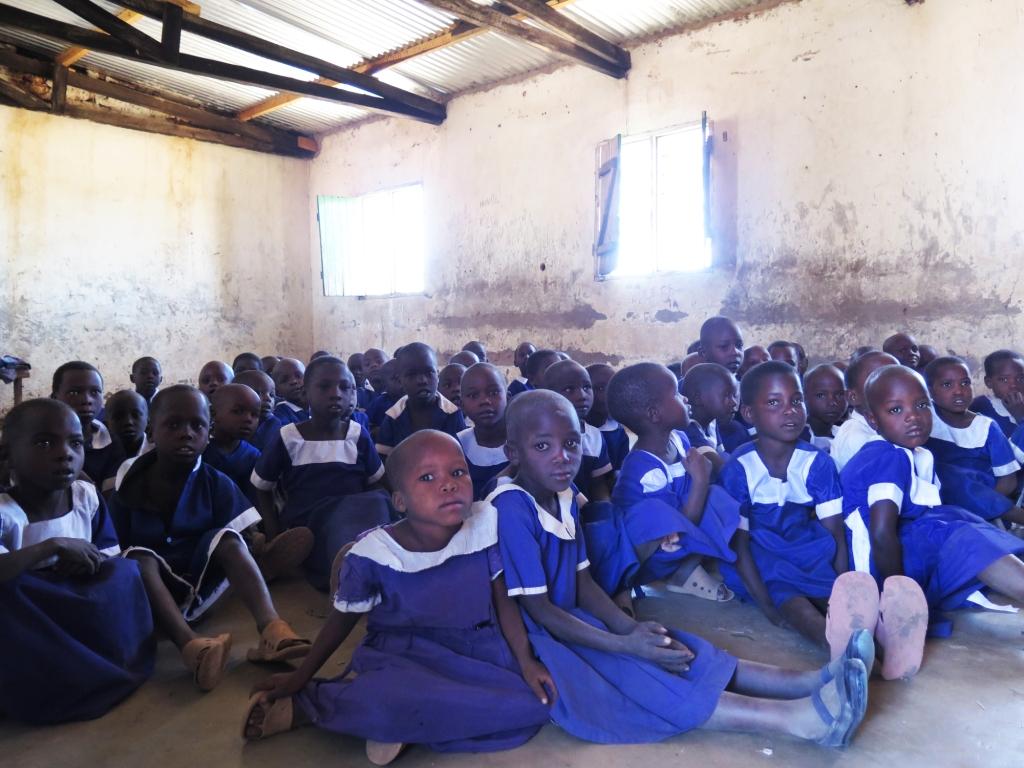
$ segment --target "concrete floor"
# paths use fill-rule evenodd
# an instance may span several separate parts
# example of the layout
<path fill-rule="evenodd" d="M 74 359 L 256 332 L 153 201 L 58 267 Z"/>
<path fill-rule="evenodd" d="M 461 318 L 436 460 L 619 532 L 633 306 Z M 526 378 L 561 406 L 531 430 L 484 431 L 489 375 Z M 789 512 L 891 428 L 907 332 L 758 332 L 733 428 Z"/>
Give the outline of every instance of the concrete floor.
<path fill-rule="evenodd" d="M 600 746 L 577 741 L 550 724 L 519 750 L 485 755 L 438 755 L 420 747 L 407 750 L 395 764 L 401 768 L 424 768 L 428 766 L 506 768 L 529 765 L 569 768 L 614 768 L 637 765 L 738 766 L 895 766 L 1019 767 L 1024 765 L 1024 614 L 959 613 L 952 639 L 929 642 L 923 670 L 912 683 L 873 682 L 869 714 L 853 745 L 845 751 L 831 751 L 779 737 L 696 732 L 654 745 Z M 230 631 L 234 634 L 233 660 L 222 684 L 208 695 L 195 690 L 170 642 L 161 642 L 156 675 L 129 699 L 100 720 L 46 728 L 32 728 L 0 721 L 0 764 L 14 768 L 94 766 L 200 766 L 217 768 L 279 766 L 369 766 L 362 742 L 306 728 L 258 743 L 243 744 L 240 723 L 249 688 L 272 670 L 245 662 L 244 651 L 256 636 L 238 600 L 228 597 L 200 627 L 206 633 Z M 773 627 L 752 606 L 735 603 L 719 605 L 654 590 L 640 605 L 641 617 L 662 621 L 701 635 L 741 657 L 799 668 L 815 668 L 823 662 L 823 655 L 792 633 Z M 326 599 L 297 580 L 274 585 L 274 595 L 281 612 L 300 631 L 314 635 L 326 611 Z M 357 639 L 352 637 L 327 664 L 325 675 L 340 673 Z"/>

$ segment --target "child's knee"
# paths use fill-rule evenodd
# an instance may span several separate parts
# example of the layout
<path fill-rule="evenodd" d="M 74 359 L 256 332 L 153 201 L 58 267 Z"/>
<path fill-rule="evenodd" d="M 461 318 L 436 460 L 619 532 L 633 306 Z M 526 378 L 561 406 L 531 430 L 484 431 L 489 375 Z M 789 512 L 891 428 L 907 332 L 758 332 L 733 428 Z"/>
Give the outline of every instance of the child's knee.
<path fill-rule="evenodd" d="M 214 550 L 214 555 L 223 558 L 236 558 L 249 554 L 247 550 L 239 536 L 228 534 L 224 534 Z"/>

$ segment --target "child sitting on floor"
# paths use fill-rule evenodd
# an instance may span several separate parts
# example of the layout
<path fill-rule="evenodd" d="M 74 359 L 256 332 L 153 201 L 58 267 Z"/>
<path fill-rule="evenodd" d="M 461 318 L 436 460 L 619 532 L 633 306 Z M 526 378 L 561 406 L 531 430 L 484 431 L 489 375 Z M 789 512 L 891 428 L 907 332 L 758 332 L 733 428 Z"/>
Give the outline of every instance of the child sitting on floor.
<path fill-rule="evenodd" d="M 936 473 L 942 482 L 941 493 L 943 502 L 964 508 L 987 520 L 993 521 L 1001 519 L 1006 523 L 1024 523 L 1024 511 L 1009 498 L 1016 491 L 1019 466 L 1012 445 L 995 421 L 967 408 L 974 398 L 970 372 L 966 363 L 960 358 L 947 356 L 934 359 L 923 372 L 937 418 L 933 419 L 931 434 L 925 446 L 934 456 Z"/>
<path fill-rule="evenodd" d="M 520 375 L 512 381 L 507 390 L 507 396 L 509 400 L 520 393 L 534 389 L 528 383 L 527 363 L 530 356 L 537 351 L 535 345 L 529 342 L 521 342 L 514 351 L 514 365 L 519 371 Z"/>
<path fill-rule="evenodd" d="M 259 420 L 254 432 L 247 440 L 262 452 L 280 429 L 282 425 L 279 419 L 273 414 L 276 392 L 273 380 L 270 376 L 261 371 L 245 371 L 237 375 L 233 383 L 244 385 L 255 391 L 260 400 Z"/>
<path fill-rule="evenodd" d="M 595 580 L 621 602 L 622 591 L 664 579 L 668 590 L 722 602 L 732 598 L 732 592 L 706 572 L 700 562 L 707 557 L 730 561 L 736 559 L 728 544 L 739 523 L 738 505 L 719 489 L 709 496 L 711 465 L 707 458 L 691 446 L 684 432 L 689 420 L 685 399 L 678 391 L 675 377 L 663 365 L 642 363 L 619 370 L 610 382 L 608 396 L 613 416 L 639 437 L 624 462 L 612 494 L 617 531 L 602 523 L 587 527 L 588 544 L 593 542 Z"/>
<path fill-rule="evenodd" d="M 995 421 L 1008 438 L 1012 435 L 1020 423 L 1024 422 L 1024 358 L 1016 351 L 1002 349 L 987 355 L 984 360 L 984 383 L 991 391 L 993 395 L 981 395 L 971 403 L 970 409 Z"/>
<path fill-rule="evenodd" d="M 113 488 L 118 469 L 125 458 L 124 450 L 113 439 L 108 429 L 97 417 L 103 405 L 103 380 L 99 371 L 88 362 L 72 361 L 58 367 L 52 376 L 52 397 L 70 406 L 79 415 L 85 442 L 85 460 L 83 470 L 104 495 L 109 495 Z"/>
<path fill-rule="evenodd" d="M 404 390 L 398 372 L 398 364 L 396 360 L 392 359 L 383 364 L 378 371 L 378 385 L 374 385 L 376 393 L 366 413 L 370 429 L 372 434 L 380 427 L 386 414 L 404 395 Z M 376 388 L 379 384 L 380 389 Z"/>
<path fill-rule="evenodd" d="M 719 482 L 740 505 L 740 524 L 731 543 L 737 555 L 735 566 L 722 565 L 726 584 L 743 599 L 752 600 L 775 625 L 788 624 L 816 644 L 826 646 L 825 607 L 837 576 L 847 570 L 847 552 L 842 517 L 842 493 L 835 465 L 826 454 L 800 439 L 806 420 L 803 392 L 794 366 L 777 360 L 753 367 L 742 380 L 741 397 L 744 419 L 757 428 L 757 438 L 735 452 L 720 474 Z"/>
<path fill-rule="evenodd" d="M 438 376 L 438 392 L 445 398 L 461 409 L 462 406 L 461 397 L 461 385 L 462 379 L 468 367 L 459 363 L 450 363 L 442 368 Z"/>
<path fill-rule="evenodd" d="M 583 429 L 582 459 L 579 471 L 573 481 L 578 491 L 591 503 L 607 502 L 611 496 L 611 487 L 614 483 L 615 474 L 612 468 L 603 433 L 594 426 L 586 422 L 586 417 L 589 413 L 593 402 L 593 389 L 587 370 L 573 360 L 564 360 L 551 365 L 544 374 L 544 389 L 557 392 L 572 403 Z"/>
<path fill-rule="evenodd" d="M 375 489 L 384 476 L 384 468 L 366 429 L 352 418 L 355 405 L 355 382 L 344 363 L 338 358 L 327 356 L 312 361 L 305 371 L 304 400 L 309 403 L 311 418 L 300 423 L 285 425 L 259 458 L 252 474 L 252 483 L 259 491 L 259 510 L 268 544 L 272 547 L 282 531 L 306 528 L 312 531 L 314 544 L 305 565 L 307 579 L 316 589 L 326 590 L 330 576 L 330 565 L 336 553 L 360 533 L 388 521 L 391 514 L 385 496 Z M 284 499 L 283 507 L 278 511 L 274 494 L 275 488 Z"/>
<path fill-rule="evenodd" d="M 378 766 L 395 759 L 405 744 L 422 744 L 438 752 L 482 752 L 512 748 L 528 741 L 549 718 L 548 702 L 557 695 L 549 674 L 533 656 L 515 605 L 508 599 L 497 544 L 497 519 L 492 507 L 472 504 L 472 491 L 467 466 L 456 441 L 444 433 L 422 429 L 397 446 L 388 462 L 395 506 L 405 517 L 400 522 L 369 531 L 336 564 L 340 569 L 331 613 L 306 659 L 295 672 L 274 676 L 258 687 L 250 702 L 243 730 L 247 740 L 260 739 L 310 723 L 327 730 L 366 739 L 368 758 Z M 367 618 L 367 634 L 340 677 L 313 680 L 313 676 L 351 633 L 364 614 Z"/>
<path fill-rule="evenodd" d="M 370 391 L 378 394 L 384 391 L 383 382 L 379 375 L 379 371 L 390 359 L 382 350 L 375 348 L 370 348 L 363 353 L 364 373 L 370 386 Z"/>
<path fill-rule="evenodd" d="M 688 402 L 691 416 L 685 430 L 691 444 L 708 457 L 716 474 L 720 470 L 729 454 L 752 439 L 746 428 L 735 420 L 739 403 L 737 381 L 727 369 L 715 363 L 702 363 L 693 367 L 684 377 L 680 390 Z"/>
<path fill-rule="evenodd" d="M 895 357 L 900 364 L 915 370 L 919 369 L 920 361 L 920 352 L 918 344 L 914 337 L 904 332 L 899 332 L 887 338 L 882 345 L 882 351 Z"/>
<path fill-rule="evenodd" d="M 214 360 L 206 363 L 202 368 L 199 374 L 197 388 L 209 399 L 218 388 L 233 381 L 235 374 L 231 366 L 222 361 Z"/>
<path fill-rule="evenodd" d="M 263 371 L 263 366 L 260 357 L 252 352 L 243 352 L 236 356 L 231 365 L 234 372 L 235 378 L 241 373 L 249 371 Z"/>
<path fill-rule="evenodd" d="M 630 437 L 625 428 L 610 416 L 607 398 L 607 386 L 615 372 L 609 364 L 600 363 L 588 366 L 586 370 L 591 379 L 593 395 L 593 404 L 586 418 L 586 423 L 596 427 L 604 437 L 613 471 L 618 472 L 630 448 Z"/>
<path fill-rule="evenodd" d="M 705 320 L 700 329 L 700 345 L 699 354 L 701 362 L 717 363 L 725 368 L 735 376 L 744 358 L 743 339 L 739 329 L 733 321 L 726 317 L 716 316 Z"/>
<path fill-rule="evenodd" d="M 873 371 L 864 388 L 867 418 L 878 436 L 866 442 L 840 473 L 845 521 L 853 568 L 873 574 L 879 582 L 894 574 L 908 575 L 920 584 L 932 610 L 950 610 L 971 604 L 994 607 L 980 591 L 987 585 L 1016 601 L 1024 601 L 1024 565 L 1018 557 L 1024 552 L 1024 542 L 961 508 L 943 504 L 932 454 L 924 447 L 932 430 L 931 403 L 921 375 L 905 367 L 889 365 Z"/>
<path fill-rule="evenodd" d="M 160 391 L 151 405 L 151 437 L 155 449 L 134 460 L 122 478 L 110 503 L 111 513 L 125 556 L 138 562 L 157 628 L 164 631 L 181 652 L 182 659 L 200 690 L 209 691 L 218 684 L 227 665 L 232 638 L 228 633 L 213 637 L 200 636 L 191 626 L 224 594 L 230 582 L 257 623 L 260 645 L 248 651 L 247 658 L 253 662 L 281 661 L 301 657 L 309 651 L 309 642 L 299 637 L 277 613 L 263 579 L 242 538 L 242 532 L 259 521 L 259 515 L 229 478 L 201 461 L 208 441 L 209 409 L 204 395 L 189 385 L 175 385 Z"/>
<path fill-rule="evenodd" d="M 771 357 L 765 347 L 760 345 L 752 345 L 744 350 L 741 364 L 736 373 L 736 378 L 741 379 L 744 374 L 753 367 L 763 362 L 769 361 Z"/>
<path fill-rule="evenodd" d="M 414 342 L 403 347 L 396 358 L 399 374 L 405 395 L 386 412 L 376 439 L 376 449 L 385 458 L 397 444 L 416 431 L 423 429 L 436 429 L 456 437 L 466 426 L 461 410 L 437 392 L 438 378 L 436 355 L 431 346 L 418 342 Z"/>
<path fill-rule="evenodd" d="M 146 431 L 148 423 L 148 405 L 146 400 L 134 390 L 122 390 L 109 397 L 106 406 L 107 423 L 110 432 L 120 445 L 124 456 L 129 458 L 137 456 L 151 448 L 146 438 Z"/>
<path fill-rule="evenodd" d="M 784 362 L 797 370 L 800 357 L 799 353 L 795 344 L 791 342 L 782 340 L 777 340 L 768 345 L 767 350 L 771 360 Z"/>
<path fill-rule="evenodd" d="M 247 441 L 253 436 L 260 415 L 260 399 L 254 390 L 242 384 L 231 383 L 218 388 L 209 399 L 212 423 L 209 444 L 203 454 L 204 462 L 227 475 L 255 506 L 257 502 L 257 494 L 251 482 L 252 473 L 261 451 Z"/>
<path fill-rule="evenodd" d="M 51 399 L 33 399 L 16 406 L 7 414 L 0 444 L 0 458 L 10 462 L 16 484 L 0 495 L 0 614 L 4 619 L 0 637 L 0 715 L 39 724 L 100 717 L 141 685 L 151 674 L 154 662 L 153 623 L 137 564 L 116 557 L 120 549 L 107 509 L 93 484 L 76 479 L 84 463 L 84 437 L 80 420 L 68 406 Z"/>
<path fill-rule="evenodd" d="M 301 423 L 309 418 L 309 410 L 304 396 L 303 385 L 306 367 L 300 360 L 293 358 L 281 358 L 274 367 L 272 376 L 278 398 L 274 411 L 275 415 L 282 425 L 294 423 Z"/>
<path fill-rule="evenodd" d="M 868 409 L 864 394 L 864 386 L 870 375 L 879 368 L 899 363 L 892 355 L 874 350 L 869 350 L 851 360 L 850 364 L 844 375 L 847 401 L 852 408 L 847 419 L 837 431 L 830 447 L 830 455 L 840 472 L 866 442 L 876 437 L 876 432 L 867 419 Z"/>
<path fill-rule="evenodd" d="M 803 380 L 807 413 L 807 422 L 811 432 L 811 444 L 825 452 L 829 452 L 834 438 L 847 413 L 848 407 L 843 373 L 832 364 L 821 364 L 808 371 Z"/>
<path fill-rule="evenodd" d="M 508 593 L 518 601 L 534 652 L 549 671 L 559 694 L 549 713 L 556 724 L 576 737 L 602 743 L 656 742 L 697 728 L 787 734 L 831 746 L 848 745 L 867 707 L 867 669 L 873 662 L 873 644 L 867 632 L 854 633 L 845 654 L 820 671 L 796 672 L 738 660 L 695 636 L 671 630 L 655 622 L 637 622 L 619 610 L 592 578 L 571 483 L 580 465 L 582 433 L 574 407 L 555 392 L 524 392 L 510 404 L 508 415 L 508 451 L 516 472 L 511 483 L 499 486 L 487 500 L 498 510 L 498 535 Z M 676 398 L 674 410 L 684 410 L 673 374 L 661 366 L 649 364 L 617 373 L 612 382 L 630 382 L 638 372 L 653 376 L 663 371 L 667 380 L 657 382 L 662 396 Z"/>
<path fill-rule="evenodd" d="M 146 400 L 147 406 L 155 395 L 162 381 L 162 367 L 155 357 L 145 356 L 136 360 L 132 365 L 130 376 L 130 380 L 135 386 L 135 391 Z"/>
<path fill-rule="evenodd" d="M 527 379 L 525 391 L 529 391 L 543 388 L 543 376 L 547 369 L 552 365 L 562 360 L 558 352 L 550 349 L 540 349 L 531 354 L 526 363 L 526 371 Z"/>
<path fill-rule="evenodd" d="M 461 383 L 462 408 L 466 417 L 473 423 L 473 427 L 460 431 L 457 436 L 465 456 L 473 486 L 474 500 L 482 500 L 487 485 L 509 464 L 504 449 L 506 436 L 505 415 L 507 397 L 503 379 L 499 370 L 489 363 L 478 363 L 470 368 L 463 377 Z"/>

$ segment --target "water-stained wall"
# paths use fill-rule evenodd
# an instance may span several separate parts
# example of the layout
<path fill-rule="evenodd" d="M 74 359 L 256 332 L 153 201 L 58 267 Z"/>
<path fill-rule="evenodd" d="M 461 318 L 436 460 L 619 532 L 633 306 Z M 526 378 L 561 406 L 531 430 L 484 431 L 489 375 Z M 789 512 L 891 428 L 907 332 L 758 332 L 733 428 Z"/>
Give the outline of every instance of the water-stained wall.
<path fill-rule="evenodd" d="M 197 378 L 199 367 L 210 358 L 230 359 L 240 351 L 309 353 L 311 332 L 308 224 L 308 163 L 296 160 L 0 107 L 0 335 L 0 352 L 28 358 L 35 368 L 25 392 L 35 395 L 49 394 L 49 377 L 57 364 L 74 358 L 94 362 L 106 376 L 108 392 L 127 385 L 130 362 L 146 353 L 163 361 L 166 382 Z M 11 387 L 0 385 L 0 411 L 11 404 Z"/>
<path fill-rule="evenodd" d="M 749 342 L 795 337 L 815 356 L 838 356 L 904 327 L 934 345 L 977 357 L 1000 345 L 1024 346 L 1019 285 L 1024 244 L 1024 153 L 1019 127 L 1024 121 L 1021 0 L 933 0 L 910 7 L 902 0 L 805 0 L 633 48 L 630 77 L 619 82 L 575 65 L 456 99 L 440 129 L 396 119 L 374 122 L 328 137 L 311 173 L 311 205 L 317 194 L 357 194 L 422 180 L 426 191 L 430 264 L 427 296 L 385 299 L 324 298 L 319 289 L 319 242 L 314 228 L 311 235 L 315 346 L 351 350 L 377 344 L 388 349 L 418 337 L 452 350 L 477 336 L 505 356 L 523 338 L 568 350 L 583 360 L 679 359 L 706 316 L 721 312 L 739 319 Z M 704 274 L 593 280 L 594 150 L 601 139 L 693 122 L 705 108 L 715 121 L 714 207 L 719 267 Z"/>

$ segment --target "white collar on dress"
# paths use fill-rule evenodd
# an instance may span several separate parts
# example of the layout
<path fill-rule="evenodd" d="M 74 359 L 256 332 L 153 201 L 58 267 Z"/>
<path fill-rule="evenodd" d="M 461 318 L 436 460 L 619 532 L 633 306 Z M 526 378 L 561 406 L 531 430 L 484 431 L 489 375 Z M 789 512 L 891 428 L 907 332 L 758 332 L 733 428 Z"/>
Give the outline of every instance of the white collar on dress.
<path fill-rule="evenodd" d="M 510 491 L 520 491 L 529 497 L 535 508 L 540 525 L 547 532 L 565 541 L 573 541 L 576 537 L 576 527 L 571 511 L 574 495 L 571 487 L 562 491 L 557 494 L 560 515 L 561 519 L 557 519 L 549 512 L 538 504 L 534 498 L 524 489 L 510 481 L 500 484 L 487 498 L 484 503 L 491 505 L 492 501 L 500 494 Z"/>

